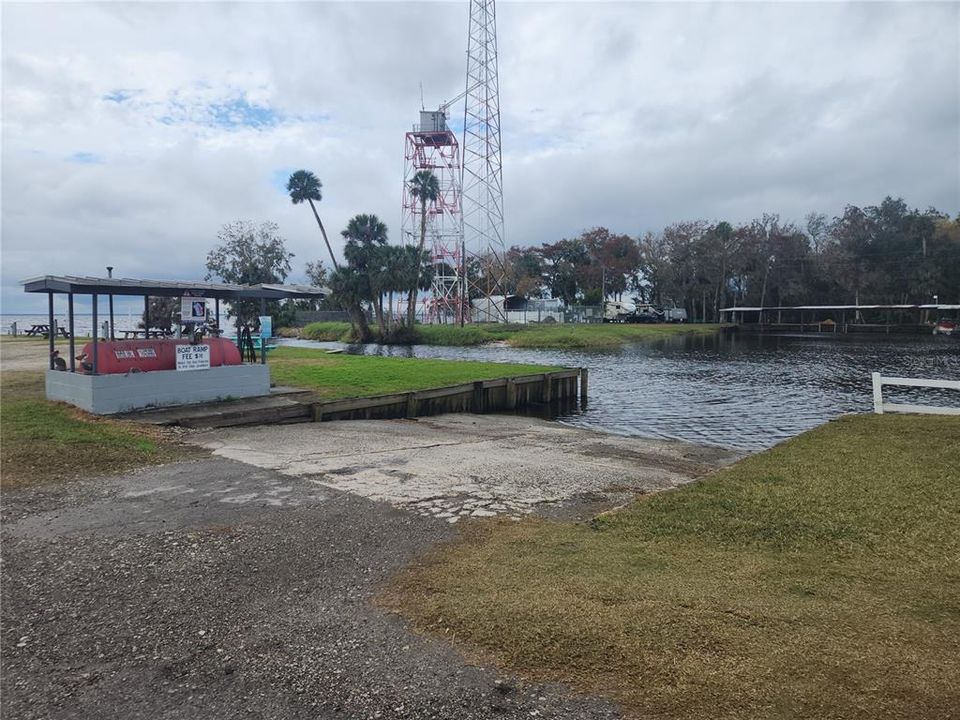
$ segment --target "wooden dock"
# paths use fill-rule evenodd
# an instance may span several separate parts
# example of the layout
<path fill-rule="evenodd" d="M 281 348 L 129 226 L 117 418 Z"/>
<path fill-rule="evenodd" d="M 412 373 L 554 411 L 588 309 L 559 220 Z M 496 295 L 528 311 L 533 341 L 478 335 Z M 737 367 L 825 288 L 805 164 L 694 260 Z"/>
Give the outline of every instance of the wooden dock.
<path fill-rule="evenodd" d="M 905 335 L 930 334 L 940 320 L 960 320 L 960 304 L 934 304 L 821 305 L 730 307 L 720 309 L 720 323 L 732 322 L 741 332 L 770 333 L 830 334 L 875 333 Z"/>
<path fill-rule="evenodd" d="M 482 413 L 513 412 L 526 408 L 552 406 L 570 407 L 586 400 L 589 372 L 584 368 L 570 368 L 546 373 L 505 377 L 450 386 L 379 396 L 324 400 L 311 391 L 286 388 L 278 389 L 269 396 L 184 406 L 160 408 L 125 414 L 123 419 L 152 424 L 201 428 L 340 420 L 412 418 L 450 413 Z"/>

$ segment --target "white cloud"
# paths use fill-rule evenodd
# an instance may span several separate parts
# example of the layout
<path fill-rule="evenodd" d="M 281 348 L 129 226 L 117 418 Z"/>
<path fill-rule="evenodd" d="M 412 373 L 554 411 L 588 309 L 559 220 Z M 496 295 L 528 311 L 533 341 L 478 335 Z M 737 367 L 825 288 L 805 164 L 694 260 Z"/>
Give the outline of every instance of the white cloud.
<path fill-rule="evenodd" d="M 354 212 L 377 212 L 399 238 L 403 134 L 417 118 L 420 81 L 429 107 L 463 89 L 466 3 L 116 4 L 7 4 L 3 5 L 3 308 L 33 310 L 16 281 L 40 273 L 98 274 L 110 263 L 124 276 L 197 278 L 221 224 L 237 219 L 276 220 L 297 256 L 295 266 L 324 254 L 310 211 L 293 206 L 277 186 L 276 173 L 305 166 L 324 181 L 323 215 L 333 241 Z M 910 204 L 960 212 L 960 80 L 958 34 L 960 6 L 947 4 L 789 4 L 501 3 L 498 9 L 507 240 L 512 243 L 544 243 L 598 224 L 633 233 L 689 217 L 747 219 L 769 210 L 797 220 L 812 209 L 837 214 L 845 203 L 874 204 L 887 194 L 902 195 Z"/>

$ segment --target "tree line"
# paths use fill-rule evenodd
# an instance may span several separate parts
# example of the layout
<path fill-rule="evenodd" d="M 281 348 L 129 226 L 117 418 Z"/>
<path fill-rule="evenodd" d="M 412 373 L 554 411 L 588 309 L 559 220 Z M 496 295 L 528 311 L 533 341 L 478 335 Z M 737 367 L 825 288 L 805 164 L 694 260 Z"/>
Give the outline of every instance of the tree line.
<path fill-rule="evenodd" d="M 720 308 L 731 306 L 842 304 L 909 304 L 960 301 L 960 214 L 955 219 L 931 207 L 924 211 L 909 208 L 902 199 L 887 197 L 877 206 L 848 206 L 833 220 L 821 213 L 810 213 L 801 226 L 769 213 L 745 223 L 684 221 L 635 237 L 596 227 L 576 237 L 534 247 L 512 246 L 501 260 L 476 256 L 465 266 L 474 281 L 496 262 L 502 282 L 495 292 L 534 298 L 556 297 L 566 305 L 600 305 L 606 300 L 627 298 L 661 307 L 683 306 L 692 320 L 718 321 Z M 305 270 L 311 283 L 332 290 L 323 309 L 343 309 L 349 314 L 355 338 L 361 341 L 372 340 L 371 318 L 381 339 L 396 341 L 413 338 L 417 293 L 430 287 L 433 271 L 429 249 L 425 247 L 427 204 L 436 200 L 439 189 L 435 175 L 424 170 L 413 179 L 410 190 L 422 207 L 418 246 L 390 245 L 386 225 L 374 214 L 357 214 L 340 233 L 345 241 L 342 264 L 335 256 L 315 204 L 321 200 L 321 184 L 313 173 L 301 170 L 291 176 L 287 187 L 293 204 L 308 203 L 318 224 L 333 268 L 331 273 L 321 261 L 307 262 Z M 291 272 L 293 254 L 287 251 L 276 224 L 239 221 L 223 226 L 218 245 L 207 255 L 207 277 L 233 283 L 283 283 Z M 269 304 L 278 325 L 289 324 L 301 303 Z M 241 301 L 231 311 L 242 324 L 255 323 L 259 304 Z M 470 282 L 472 297 L 483 283 Z"/>
<path fill-rule="evenodd" d="M 909 208 L 903 200 L 886 197 L 879 205 L 862 208 L 848 204 L 840 216 L 830 219 L 822 213 L 809 213 L 802 227 L 771 213 L 741 224 L 698 220 L 673 223 L 659 232 L 648 232 L 636 238 L 597 227 L 576 237 L 534 247 L 513 247 L 506 253 L 506 293 L 530 297 L 554 297 L 568 304 L 598 305 L 605 299 L 631 297 L 644 304 L 685 306 L 690 317 L 709 322 L 718 320 L 720 308 L 731 306 L 826 304 L 906 304 L 960 301 L 960 214 L 953 219 L 932 207 L 924 211 Z"/>

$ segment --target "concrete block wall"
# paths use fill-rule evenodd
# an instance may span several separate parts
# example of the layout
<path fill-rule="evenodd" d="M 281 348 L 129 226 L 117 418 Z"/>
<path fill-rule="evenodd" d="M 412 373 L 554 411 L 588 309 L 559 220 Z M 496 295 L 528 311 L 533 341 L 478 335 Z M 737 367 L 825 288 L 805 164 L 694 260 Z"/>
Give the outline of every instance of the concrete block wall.
<path fill-rule="evenodd" d="M 269 367 L 257 363 L 192 371 L 165 370 L 142 373 L 89 375 L 52 370 L 48 370 L 46 376 L 46 397 L 51 400 L 66 402 L 95 414 L 112 414 L 144 408 L 188 404 L 223 399 L 268 395 L 270 390 Z"/>

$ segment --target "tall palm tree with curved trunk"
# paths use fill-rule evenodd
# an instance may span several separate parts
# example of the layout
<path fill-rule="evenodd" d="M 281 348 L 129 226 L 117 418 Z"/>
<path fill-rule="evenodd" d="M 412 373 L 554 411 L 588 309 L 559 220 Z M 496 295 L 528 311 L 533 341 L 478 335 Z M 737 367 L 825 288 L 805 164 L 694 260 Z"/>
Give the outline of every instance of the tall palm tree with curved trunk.
<path fill-rule="evenodd" d="M 306 170 L 298 170 L 291 174 L 287 184 L 287 190 L 294 205 L 300 204 L 305 201 L 309 203 L 321 232 L 335 269 L 340 268 L 331 248 L 326 232 L 314 203 L 321 201 L 321 190 L 322 184 L 315 174 Z"/>
<path fill-rule="evenodd" d="M 439 182 L 435 174 L 429 170 L 422 170 L 417 172 L 411 180 L 409 189 L 411 196 L 420 200 L 420 236 L 416 258 L 422 258 L 425 242 L 427 213 L 426 208 L 428 202 L 435 202 L 440 194 Z M 408 297 L 407 320 L 408 326 L 412 328 L 414 323 L 416 295 L 421 279 L 421 275 L 418 264 L 417 275 L 417 284 L 410 289 Z"/>

